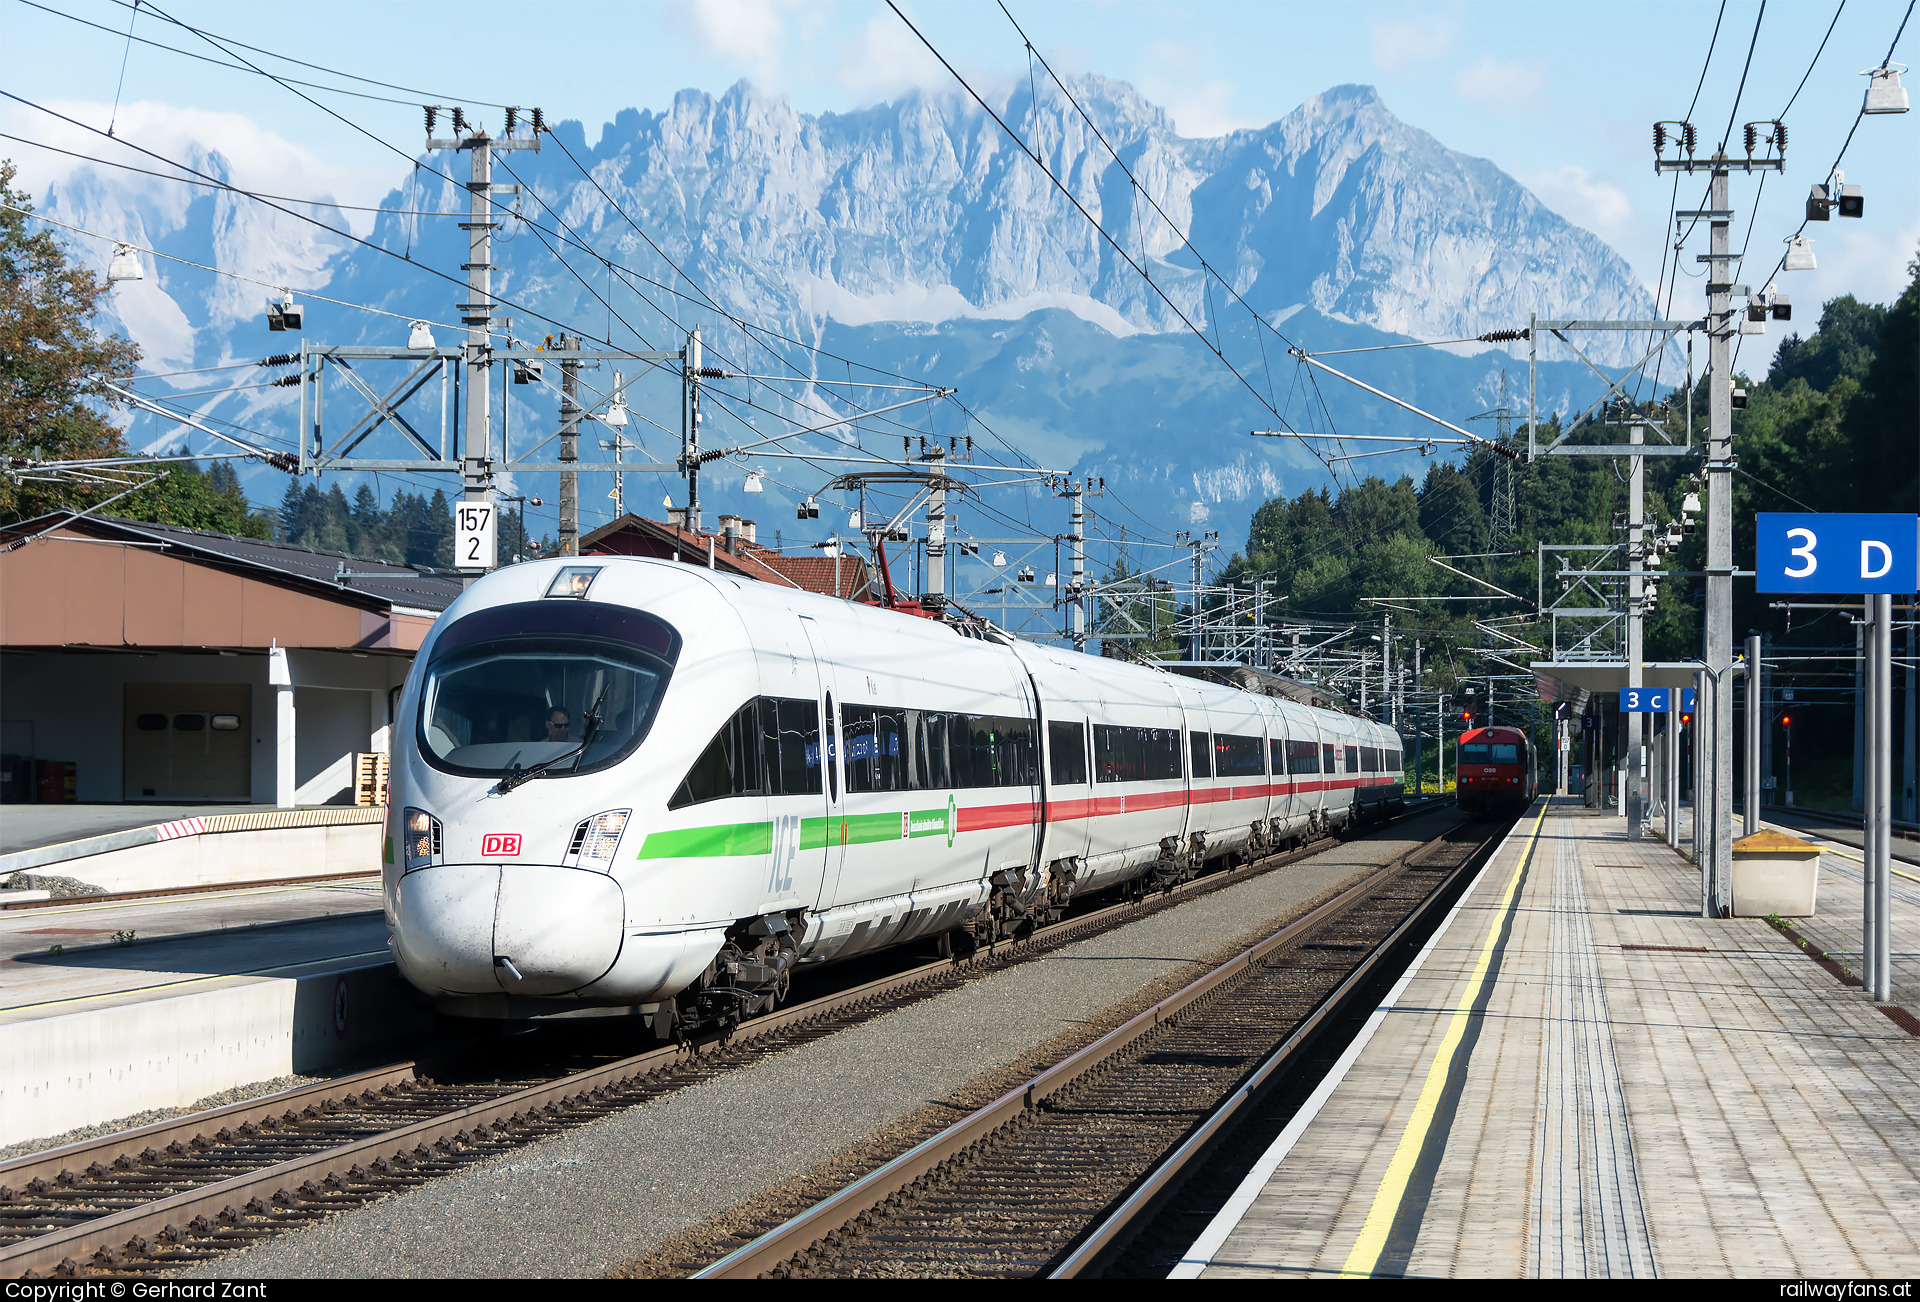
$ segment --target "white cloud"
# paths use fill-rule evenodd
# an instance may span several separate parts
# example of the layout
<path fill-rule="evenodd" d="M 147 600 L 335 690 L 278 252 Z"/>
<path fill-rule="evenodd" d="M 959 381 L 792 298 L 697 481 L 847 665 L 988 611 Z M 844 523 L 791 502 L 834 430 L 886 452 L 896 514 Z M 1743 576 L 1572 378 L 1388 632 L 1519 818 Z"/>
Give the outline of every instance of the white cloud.
<path fill-rule="evenodd" d="M 745 76 L 760 90 L 779 93 L 783 88 L 783 54 L 790 46 L 788 19 L 799 7 L 799 0 L 696 0 L 689 10 L 674 10 L 683 24 L 690 24 L 693 35 L 715 55 L 741 63 Z"/>
<path fill-rule="evenodd" d="M 1520 178 L 1548 207 L 1574 223 L 1594 233 L 1616 248 L 1623 247 L 1640 234 L 1632 203 L 1624 190 L 1597 177 L 1586 168 L 1571 163 L 1558 167 L 1525 174 Z"/>
<path fill-rule="evenodd" d="M 1544 60 L 1531 60 L 1503 63 L 1486 54 L 1475 64 L 1459 73 L 1454 82 L 1456 92 L 1462 97 L 1500 113 L 1514 116 L 1537 107 L 1533 102 L 1547 86 L 1548 70 Z"/>
<path fill-rule="evenodd" d="M 1450 16 L 1435 14 L 1404 18 L 1373 20 L 1368 27 L 1373 61 L 1384 72 L 1395 72 L 1409 66 L 1441 57 L 1449 52 L 1458 25 Z"/>
<path fill-rule="evenodd" d="M 1225 80 L 1204 80 L 1204 72 L 1220 64 L 1214 50 L 1159 39 L 1145 49 L 1146 60 L 1137 79 L 1138 89 L 1146 98 L 1166 110 L 1178 134 L 1193 139 L 1213 138 L 1259 123 L 1234 111 L 1235 84 Z"/>
<path fill-rule="evenodd" d="M 849 91 L 890 99 L 912 90 L 943 92 L 953 89 L 953 78 L 925 46 L 890 10 L 871 19 L 854 39 L 841 42 L 838 50 L 836 80 Z M 987 89 L 971 76 L 976 88 L 987 94 Z"/>

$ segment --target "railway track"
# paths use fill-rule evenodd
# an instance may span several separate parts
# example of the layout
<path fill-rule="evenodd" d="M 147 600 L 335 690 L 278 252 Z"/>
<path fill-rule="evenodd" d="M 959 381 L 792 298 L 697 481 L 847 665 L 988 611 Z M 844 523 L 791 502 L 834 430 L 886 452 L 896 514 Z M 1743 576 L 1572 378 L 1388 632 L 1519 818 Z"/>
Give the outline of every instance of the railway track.
<path fill-rule="evenodd" d="M 1335 842 L 1323 841 L 1230 871 L 1219 870 L 1161 895 L 1101 907 L 1041 929 L 1026 940 L 954 961 L 928 963 L 754 1019 L 734 1033 L 667 1047 L 543 1079 L 443 1084 L 406 1062 L 0 1164 L 0 1275 L 153 1275 L 203 1261 L 703 1080 L 778 1050 L 824 1036 L 1000 967 L 1029 959 L 1317 854 Z M 1385 822 L 1386 826 L 1433 811 L 1434 801 Z"/>
<path fill-rule="evenodd" d="M 1409 852 L 1094 1043 L 867 1176 L 699 1272 L 703 1278 L 955 1276 L 969 1278 L 1070 1277 L 1097 1272 L 1120 1252 L 1243 1112 L 1311 1054 L 1317 1037 L 1375 982 L 1402 942 L 1434 920 L 1506 833 L 1504 823 L 1491 832 L 1463 825 Z"/>

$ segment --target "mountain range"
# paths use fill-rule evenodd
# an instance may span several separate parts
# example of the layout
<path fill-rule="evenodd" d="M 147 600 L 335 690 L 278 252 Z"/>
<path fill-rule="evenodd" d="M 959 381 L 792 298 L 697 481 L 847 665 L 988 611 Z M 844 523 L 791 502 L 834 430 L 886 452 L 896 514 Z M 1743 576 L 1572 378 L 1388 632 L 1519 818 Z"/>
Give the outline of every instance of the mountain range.
<path fill-rule="evenodd" d="M 700 325 L 711 365 L 801 377 L 783 385 L 716 386 L 702 442 L 719 448 L 851 412 L 833 394 L 878 406 L 899 397 L 845 388 L 848 380 L 951 385 L 967 408 L 940 402 L 795 441 L 820 456 L 845 455 L 848 442 L 897 455 L 901 435 L 974 436 L 977 459 L 1106 478 L 1110 499 L 1095 509 L 1141 537 L 1204 525 L 1233 546 L 1257 502 L 1327 482 L 1328 466 L 1295 440 L 1248 437 L 1278 424 L 1262 397 L 1294 428 L 1356 434 L 1444 432 L 1289 358 L 1287 348 L 1353 349 L 1525 327 L 1529 314 L 1644 318 L 1654 305 L 1621 256 L 1488 162 L 1457 153 L 1394 115 L 1369 86 L 1335 86 L 1271 125 L 1204 140 L 1178 136 L 1166 113 L 1123 82 L 1087 75 L 1067 81 L 1074 98 L 1020 88 L 994 110 L 1064 184 L 1057 187 L 985 111 L 956 97 L 918 93 L 853 113 L 809 115 L 740 83 L 721 96 L 682 90 L 664 111 L 626 110 L 590 141 L 580 122 L 558 121 L 539 150 L 497 154 L 495 182 L 518 185 L 494 249 L 494 289 L 519 338 L 537 342 L 557 326 L 627 347 L 677 347 L 683 331 Z M 157 371 L 213 366 L 288 350 L 295 336 L 267 332 L 263 300 L 281 283 L 393 315 L 308 302 L 304 336 L 335 344 L 401 342 L 411 318 L 452 324 L 463 290 L 466 157 L 437 152 L 396 168 L 397 182 L 363 243 L 228 191 L 129 183 L 103 169 L 85 169 L 39 198 L 46 215 L 267 283 L 253 284 L 164 260 L 116 292 L 118 314 Z M 1377 353 L 1332 363 L 1457 423 L 1496 405 L 1503 369 L 1524 408 L 1525 346 L 1472 344 Z M 758 458 L 710 466 L 711 504 L 766 516 L 818 491 L 838 464 Z M 254 388 L 182 405 L 291 442 L 297 407 L 291 389 Z M 976 534 L 1062 531 L 1052 498 L 1011 487 L 982 497 L 964 526 Z M 666 461 L 678 432 L 677 388 L 634 369 L 632 435 Z M 1562 411 L 1595 395 L 1591 372 L 1562 359 L 1539 367 L 1541 409 Z M 513 388 L 516 445 L 555 421 L 549 394 Z M 1420 474 L 1419 453 L 1338 464 L 1342 479 L 1372 468 Z M 276 502 L 285 481 L 259 465 L 243 473 L 255 501 Z M 204 150 L 187 164 L 240 186 L 219 154 Z M 1598 362 L 1619 364 L 1634 345 L 1622 337 L 1588 349 Z M 583 490 L 583 530 L 609 517 L 597 489 Z M 771 497 L 740 494 L 746 468 L 764 469 Z M 131 436 L 148 446 L 172 436 L 143 416 Z M 149 383 L 185 393 L 210 387 L 205 375 Z M 678 487 L 628 485 L 644 509 Z M 340 228 L 329 208 L 281 205 Z M 513 490 L 547 500 L 558 496 L 542 481 Z M 1201 270 L 1196 248 L 1233 291 Z"/>

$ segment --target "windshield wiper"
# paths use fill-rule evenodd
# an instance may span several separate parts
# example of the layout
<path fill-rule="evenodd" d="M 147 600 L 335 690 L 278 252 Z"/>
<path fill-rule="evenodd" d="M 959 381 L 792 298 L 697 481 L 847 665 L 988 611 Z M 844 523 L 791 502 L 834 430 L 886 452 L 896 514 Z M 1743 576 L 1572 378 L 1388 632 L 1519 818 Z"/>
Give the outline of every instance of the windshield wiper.
<path fill-rule="evenodd" d="M 586 750 L 596 738 L 602 725 L 602 709 L 606 695 L 612 683 L 609 677 L 603 685 L 583 724 L 583 740 L 580 748 L 575 757 L 571 771 L 576 771 L 584 758 Z"/>
<path fill-rule="evenodd" d="M 576 749 L 567 751 L 527 768 L 522 768 L 516 763 L 511 772 L 501 778 L 495 789 L 503 794 L 541 774 L 563 761 L 583 754 L 588 742 L 584 741 Z"/>
<path fill-rule="evenodd" d="M 574 761 L 571 772 L 577 770 L 588 748 L 595 739 L 601 725 L 601 710 L 611 683 L 609 679 L 603 686 L 583 725 L 583 739 L 577 747 L 524 769 L 516 764 L 512 771 L 501 778 L 495 789 L 503 795 L 570 758 Z"/>

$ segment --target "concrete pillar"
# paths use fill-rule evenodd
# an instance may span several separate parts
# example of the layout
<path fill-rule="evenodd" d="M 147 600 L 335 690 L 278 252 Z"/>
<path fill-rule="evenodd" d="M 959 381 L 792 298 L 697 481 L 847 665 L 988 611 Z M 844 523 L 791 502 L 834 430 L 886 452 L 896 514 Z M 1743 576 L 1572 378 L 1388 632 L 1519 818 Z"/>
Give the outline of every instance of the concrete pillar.
<path fill-rule="evenodd" d="M 275 690 L 276 706 L 274 731 L 276 751 L 275 781 L 276 803 L 279 808 L 292 809 L 296 802 L 296 723 L 294 693 L 286 649 L 275 646 L 270 650 L 269 683 Z"/>

